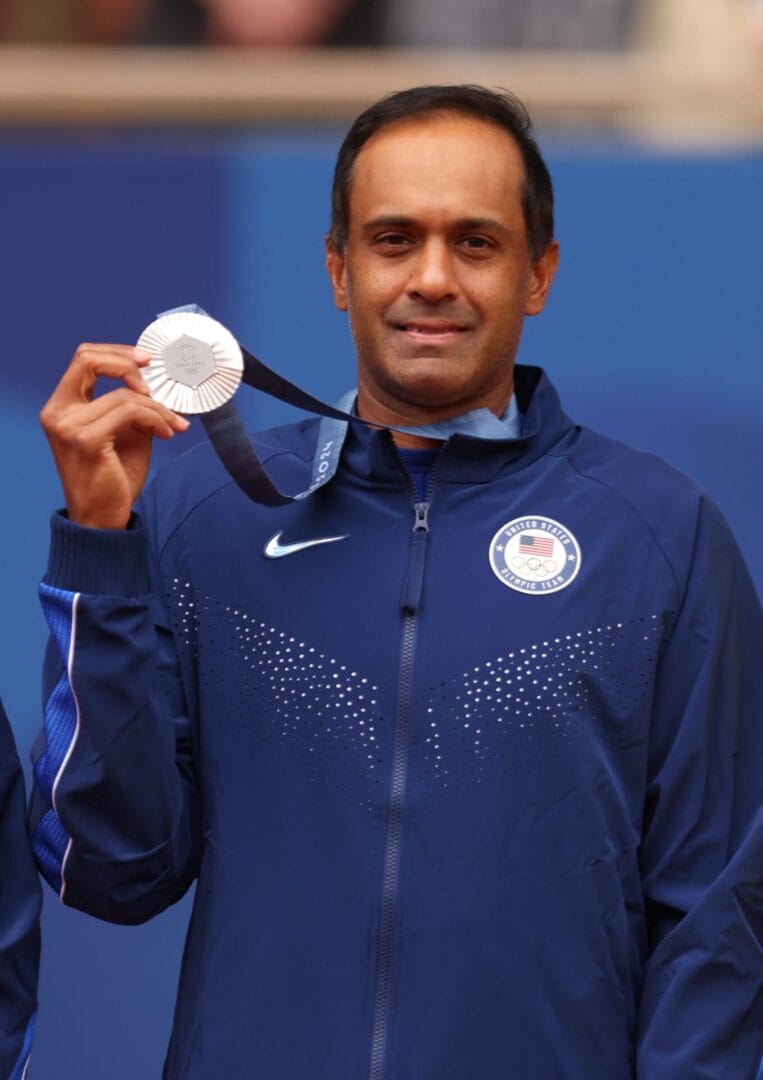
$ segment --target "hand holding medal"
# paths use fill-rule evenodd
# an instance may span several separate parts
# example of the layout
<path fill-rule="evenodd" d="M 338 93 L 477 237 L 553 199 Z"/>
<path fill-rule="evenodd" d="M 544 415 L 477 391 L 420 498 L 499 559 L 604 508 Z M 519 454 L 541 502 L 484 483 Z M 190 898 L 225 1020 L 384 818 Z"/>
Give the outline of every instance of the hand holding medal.
<path fill-rule="evenodd" d="M 51 447 L 62 484 L 69 518 L 72 522 L 88 527 L 112 530 L 125 528 L 129 522 L 133 504 L 143 489 L 148 471 L 153 437 L 167 439 L 188 429 L 189 421 L 152 397 L 142 373 L 151 362 L 150 353 L 126 345 L 85 343 L 79 346 L 54 392 L 40 413 L 40 420 Z M 97 397 L 93 395 L 96 384 L 103 377 L 119 380 L 124 385 Z"/>

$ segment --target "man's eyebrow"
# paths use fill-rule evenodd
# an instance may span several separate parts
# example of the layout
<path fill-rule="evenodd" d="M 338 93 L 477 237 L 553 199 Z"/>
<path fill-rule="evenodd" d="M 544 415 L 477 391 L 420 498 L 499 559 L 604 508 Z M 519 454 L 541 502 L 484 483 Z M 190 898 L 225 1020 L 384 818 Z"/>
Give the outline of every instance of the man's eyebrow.
<path fill-rule="evenodd" d="M 363 228 L 370 229 L 381 227 L 390 228 L 406 228 L 414 225 L 414 219 L 402 215 L 388 214 L 378 216 L 363 224 Z"/>
<path fill-rule="evenodd" d="M 488 217 L 472 217 L 463 219 L 459 223 L 459 227 L 465 230 L 479 230 L 483 229 L 490 230 L 510 231 L 510 227 L 506 223 L 494 218 Z"/>
<path fill-rule="evenodd" d="M 466 231 L 485 229 L 492 230 L 499 230 L 504 232 L 511 231 L 509 225 L 497 219 L 486 216 L 477 216 L 460 219 L 455 223 L 458 229 Z M 410 228 L 416 225 L 416 219 L 400 214 L 382 214 L 364 223 L 362 227 L 366 229 L 383 228 Z"/>

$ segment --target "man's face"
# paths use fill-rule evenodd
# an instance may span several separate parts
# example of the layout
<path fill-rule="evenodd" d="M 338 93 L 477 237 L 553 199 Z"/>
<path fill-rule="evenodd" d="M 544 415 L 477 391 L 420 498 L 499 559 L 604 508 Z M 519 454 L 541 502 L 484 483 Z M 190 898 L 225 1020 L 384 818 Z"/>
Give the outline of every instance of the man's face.
<path fill-rule="evenodd" d="M 359 362 L 359 414 L 390 423 L 389 414 L 421 422 L 484 406 L 501 414 L 511 393 L 513 364 L 525 315 L 537 314 L 543 308 L 559 256 L 555 243 L 535 262 L 530 257 L 521 198 L 524 170 L 521 153 L 504 129 L 472 118 L 437 115 L 392 123 L 378 131 L 358 153 L 350 192 L 348 233 L 344 253 L 327 245 L 327 265 L 337 306 L 348 313 Z"/>

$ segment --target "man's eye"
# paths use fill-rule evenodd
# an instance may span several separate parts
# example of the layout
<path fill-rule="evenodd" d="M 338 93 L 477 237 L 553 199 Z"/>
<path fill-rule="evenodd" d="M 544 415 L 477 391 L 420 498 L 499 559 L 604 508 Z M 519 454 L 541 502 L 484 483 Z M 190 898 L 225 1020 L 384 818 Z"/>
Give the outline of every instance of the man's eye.
<path fill-rule="evenodd" d="M 487 249 L 493 246 L 491 242 L 486 237 L 478 236 L 466 236 L 461 241 L 462 244 L 468 248 L 477 250 L 482 249 Z"/>
<path fill-rule="evenodd" d="M 409 242 L 407 237 L 403 234 L 384 234 L 376 238 L 375 243 L 378 244 L 393 246 L 400 246 Z"/>

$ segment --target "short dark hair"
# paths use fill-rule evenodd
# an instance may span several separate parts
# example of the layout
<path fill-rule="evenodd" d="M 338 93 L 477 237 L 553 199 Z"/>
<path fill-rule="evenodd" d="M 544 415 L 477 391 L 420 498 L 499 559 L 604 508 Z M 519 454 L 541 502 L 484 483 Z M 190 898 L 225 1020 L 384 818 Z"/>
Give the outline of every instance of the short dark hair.
<path fill-rule="evenodd" d="M 365 110 L 352 124 L 338 152 L 333 181 L 330 241 L 337 250 L 343 250 L 346 244 L 349 216 L 349 200 L 356 158 L 363 146 L 379 129 L 393 122 L 436 114 L 465 115 L 501 127 L 511 136 L 521 153 L 525 171 L 522 198 L 530 254 L 533 259 L 538 258 L 553 239 L 554 224 L 553 191 L 550 175 L 537 144 L 531 120 L 523 103 L 513 94 L 505 90 L 493 91 L 479 85 L 424 85 L 389 94 Z"/>

